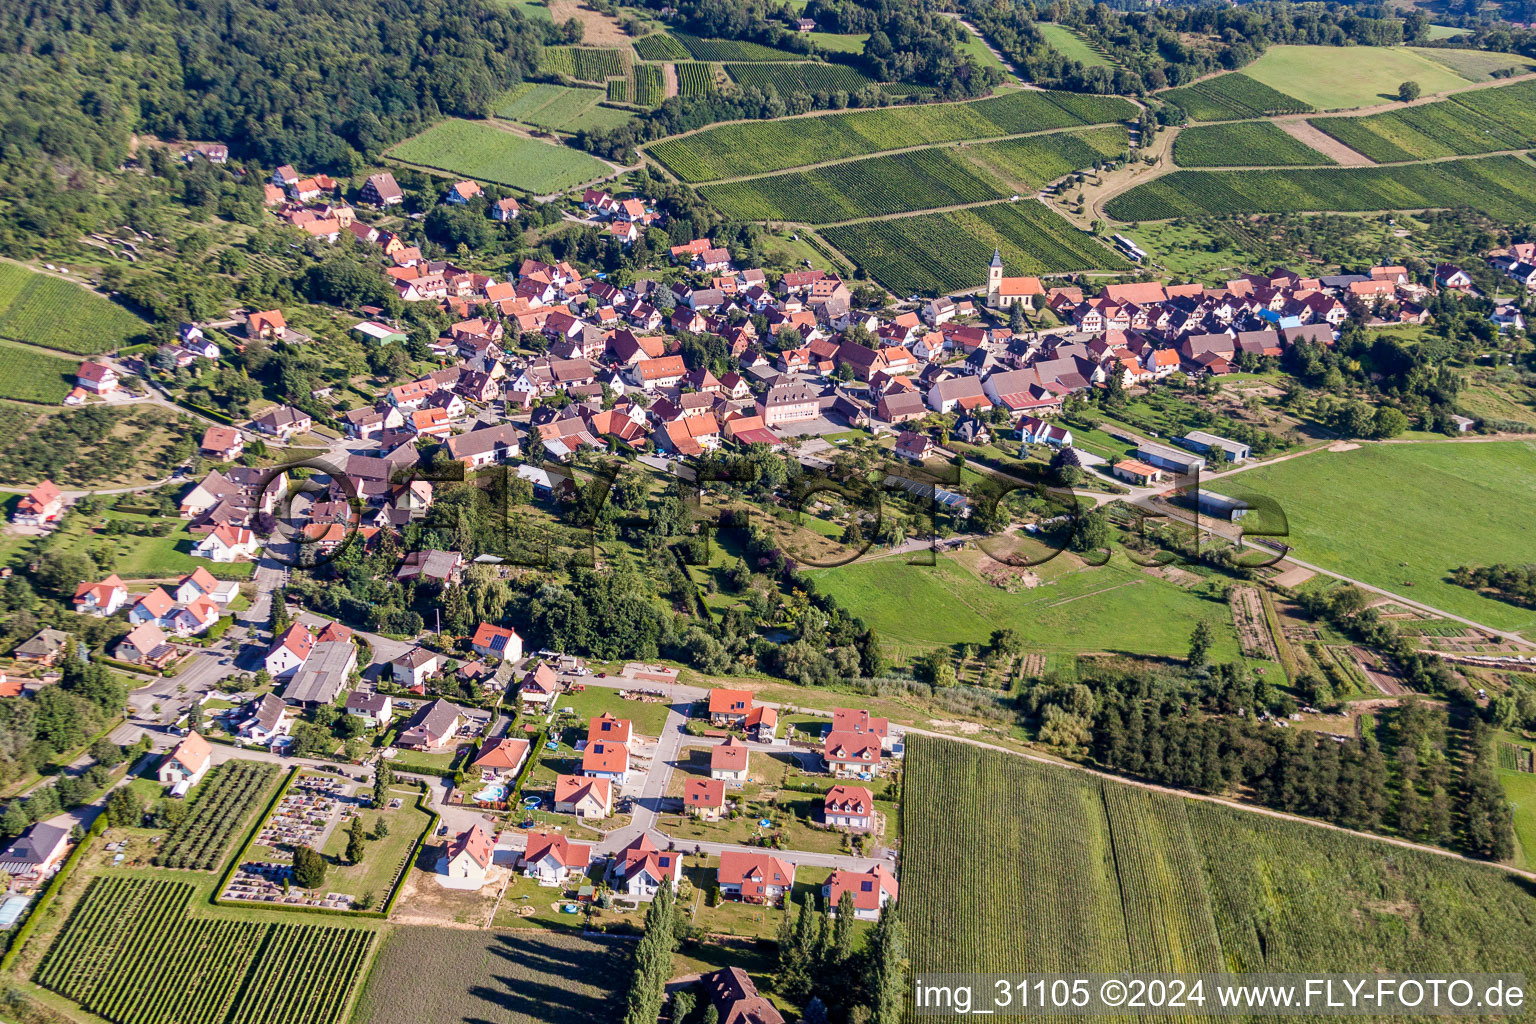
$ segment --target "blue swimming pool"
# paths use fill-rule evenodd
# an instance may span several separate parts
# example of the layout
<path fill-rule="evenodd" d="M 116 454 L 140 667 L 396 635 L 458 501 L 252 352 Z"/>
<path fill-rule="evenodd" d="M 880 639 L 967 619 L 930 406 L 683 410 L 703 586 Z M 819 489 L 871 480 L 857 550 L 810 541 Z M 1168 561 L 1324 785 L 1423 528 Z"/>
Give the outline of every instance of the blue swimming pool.
<path fill-rule="evenodd" d="M 481 802 L 500 802 L 505 799 L 507 788 L 505 784 L 499 783 L 494 783 L 487 786 L 473 796 L 475 800 Z"/>

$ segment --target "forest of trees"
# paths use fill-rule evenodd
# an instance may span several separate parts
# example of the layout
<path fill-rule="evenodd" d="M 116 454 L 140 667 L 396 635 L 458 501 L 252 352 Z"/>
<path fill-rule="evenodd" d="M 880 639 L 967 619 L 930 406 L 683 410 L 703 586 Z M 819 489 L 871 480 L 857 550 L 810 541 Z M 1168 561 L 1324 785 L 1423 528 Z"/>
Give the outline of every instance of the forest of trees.
<path fill-rule="evenodd" d="M 1144 10 L 1122 11 L 1106 4 L 1067 0 L 1038 5 L 1026 1 L 1002 6 L 981 0 L 970 0 L 963 6 L 969 19 L 1030 79 L 1042 85 L 1096 93 L 1142 93 L 1184 84 L 1203 75 L 1240 68 L 1258 57 L 1266 46 L 1280 43 L 1326 45 L 1390 45 L 1419 39 L 1428 28 L 1428 18 L 1415 11 L 1404 21 L 1383 7 L 1259 2 L 1231 6 L 1210 4 L 1157 5 Z M 1053 50 L 1036 27 L 1037 21 L 1051 21 L 1071 28 L 1115 58 L 1120 67 L 1088 67 Z"/>
<path fill-rule="evenodd" d="M 547 27 L 525 20 L 516 8 L 479 1 L 422 0 L 408 4 L 371 0 L 328 6 L 285 0 L 256 4 L 239 0 L 15 0 L 0 6 L 0 208 L 9 207 L 3 220 L 34 232 L 94 199 L 92 171 L 113 171 L 129 156 L 131 135 L 147 132 L 169 140 L 223 140 L 235 154 L 269 166 L 286 163 L 343 174 L 354 173 L 386 146 L 443 115 L 484 116 L 497 96 L 535 69 Z"/>

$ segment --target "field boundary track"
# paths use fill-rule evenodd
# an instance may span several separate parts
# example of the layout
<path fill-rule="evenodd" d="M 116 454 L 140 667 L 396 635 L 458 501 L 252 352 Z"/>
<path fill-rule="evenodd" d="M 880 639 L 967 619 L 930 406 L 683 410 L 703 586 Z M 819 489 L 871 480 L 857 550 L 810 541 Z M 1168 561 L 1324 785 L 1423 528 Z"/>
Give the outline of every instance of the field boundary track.
<path fill-rule="evenodd" d="M 1370 166 L 1375 162 L 1326 133 L 1304 118 L 1275 119 L 1276 126 L 1301 143 L 1332 159 L 1341 167 Z"/>

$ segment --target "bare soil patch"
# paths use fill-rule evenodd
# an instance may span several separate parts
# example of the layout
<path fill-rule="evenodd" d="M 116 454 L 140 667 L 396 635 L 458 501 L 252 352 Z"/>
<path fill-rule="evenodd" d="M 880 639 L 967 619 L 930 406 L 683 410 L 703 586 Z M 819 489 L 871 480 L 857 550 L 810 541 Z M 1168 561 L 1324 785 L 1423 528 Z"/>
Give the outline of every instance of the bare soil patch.
<path fill-rule="evenodd" d="M 1200 582 L 1199 576 L 1184 569 L 1172 565 L 1144 567 L 1143 571 L 1147 574 L 1161 579 L 1182 588 L 1188 588 Z"/>
<path fill-rule="evenodd" d="M 392 923 L 426 925 L 455 928 L 476 929 L 489 927 L 498 896 L 509 877 L 507 867 L 494 864 L 487 873 L 487 885 L 478 890 L 452 890 L 439 885 L 434 875 L 436 865 L 447 845 L 440 841 L 421 848 L 414 866 L 408 872 L 391 917 Z"/>
<path fill-rule="evenodd" d="M 1034 588 L 1040 585 L 1040 578 L 1028 568 L 1010 565 L 983 554 L 978 556 L 976 567 L 978 573 L 990 583 L 1011 593 Z"/>
<path fill-rule="evenodd" d="M 1359 646 L 1351 648 L 1356 662 L 1369 681 L 1384 693 L 1394 696 L 1399 696 L 1410 692 L 1399 673 L 1378 655 Z"/>
<path fill-rule="evenodd" d="M 935 720 L 929 724 L 933 729 L 943 731 L 953 731 L 963 735 L 972 735 L 979 734 L 984 727 L 979 723 L 965 721 Z"/>
<path fill-rule="evenodd" d="M 1317 128 L 1305 119 L 1298 118 L 1293 120 L 1281 120 L 1275 122 L 1280 128 L 1297 140 L 1329 157 L 1342 166 L 1365 166 L 1374 165 L 1373 161 Z"/>
<path fill-rule="evenodd" d="M 574 17 L 583 25 L 582 43 L 586 45 L 628 47 L 631 38 L 619 27 L 617 20 L 575 0 L 548 0 L 547 4 L 552 19 L 557 26 Z"/>
<path fill-rule="evenodd" d="M 1297 566 L 1291 566 L 1273 578 L 1271 582 L 1278 586 L 1290 588 L 1299 586 L 1311 579 L 1316 575 L 1313 570 Z"/>

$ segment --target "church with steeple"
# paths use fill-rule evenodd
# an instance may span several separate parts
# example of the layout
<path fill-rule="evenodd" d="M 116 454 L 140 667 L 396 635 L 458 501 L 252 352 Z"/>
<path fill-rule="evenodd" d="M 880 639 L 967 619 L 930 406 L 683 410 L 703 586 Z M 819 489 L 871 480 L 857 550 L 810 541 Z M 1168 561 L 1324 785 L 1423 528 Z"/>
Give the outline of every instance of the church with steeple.
<path fill-rule="evenodd" d="M 1018 303 L 1026 311 L 1034 311 L 1036 307 L 1036 298 L 1045 296 L 1045 292 L 1038 277 L 1005 277 L 1000 250 L 996 248 L 988 269 L 986 293 L 986 304 L 988 308 L 1003 311 Z"/>

